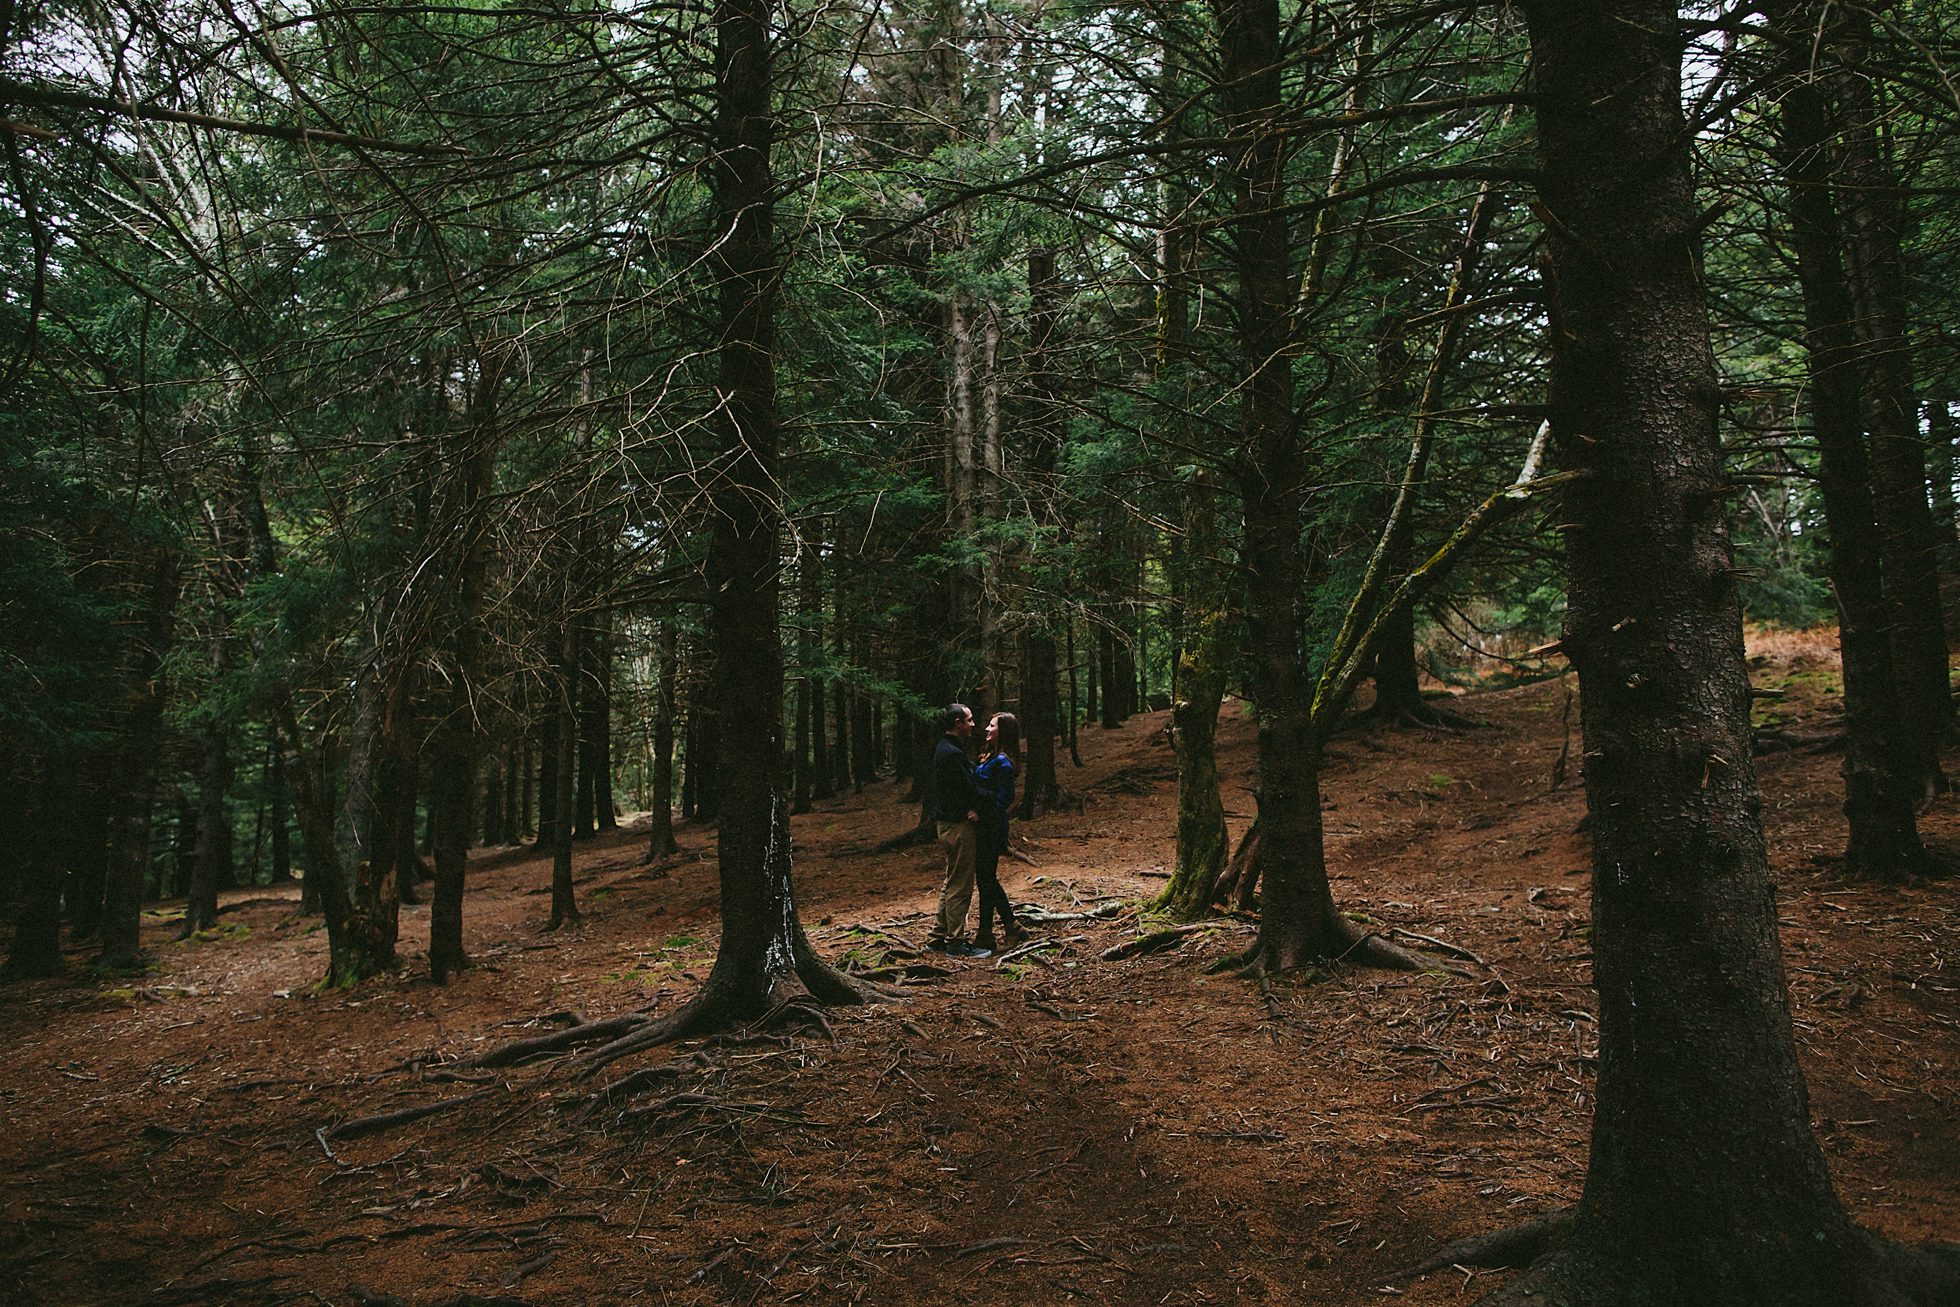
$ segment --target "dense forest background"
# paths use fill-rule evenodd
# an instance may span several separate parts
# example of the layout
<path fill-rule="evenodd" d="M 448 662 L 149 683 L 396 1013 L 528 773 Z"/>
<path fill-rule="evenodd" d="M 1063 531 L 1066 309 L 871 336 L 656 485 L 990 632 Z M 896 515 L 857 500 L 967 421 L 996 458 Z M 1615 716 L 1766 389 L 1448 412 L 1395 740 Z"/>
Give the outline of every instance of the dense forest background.
<path fill-rule="evenodd" d="M 1329 890 L 1320 813 L 1325 744 L 1350 716 L 1450 727 L 1433 690 L 1579 671 L 1614 692 L 1587 696 L 1586 779 L 1596 812 L 1618 807 L 1594 854 L 1765 875 L 1746 755 L 1780 741 L 1750 727 L 1735 617 L 1842 631 L 1846 872 L 1906 884 L 1947 870 L 1917 831 L 1953 725 L 1943 595 L 1959 570 L 1954 454 L 1958 7 L 1937 1 L 1598 6 L 1319 1 L 514 5 L 5 4 L 0 13 L 5 408 L 0 410 L 0 889 L 15 918 L 7 975 L 49 976 L 84 942 L 107 968 L 140 966 L 143 904 L 185 897 L 184 936 L 217 931 L 220 891 L 295 879 L 332 941 L 326 981 L 349 986 L 396 967 L 402 903 L 431 900 L 428 968 L 439 983 L 464 969 L 469 861 L 525 841 L 553 854 L 549 926 L 577 922 L 574 846 L 646 811 L 649 863 L 672 851 L 675 822 L 719 823 L 724 944 L 700 1000 L 648 1040 L 870 993 L 815 955 L 792 908 L 788 812 L 896 775 L 930 839 L 924 765 L 945 702 L 1016 711 L 1027 735 L 1023 817 L 1070 806 L 1081 730 L 1168 708 L 1177 760 L 1176 857 L 1156 910 L 1189 921 L 1225 897 L 1262 915 L 1238 969 L 1256 979 L 1319 962 L 1425 965 L 1340 911 Z M 1228 695 L 1258 716 L 1259 823 L 1232 855 L 1212 750 Z M 1771 940 L 1715 940 L 1773 1024 L 1783 987 Z M 1621 920 L 1734 907 L 1700 882 L 1638 902 Z M 1597 1210 L 1568 1276 L 1618 1254 Z M 1801 1120 L 1802 1085 L 1771 1055 L 1761 1082 Z M 1654 784 L 1596 760 L 1624 747 L 1668 773 Z M 1656 1111 L 1692 1093 L 1679 1080 L 1642 1082 Z M 1741 732 L 1682 742 L 1696 719 Z"/>
<path fill-rule="evenodd" d="M 702 569 L 725 452 L 718 442 L 713 26 L 708 10 L 115 8 L 36 4 L 6 12 L 6 660 L 11 892 L 61 884 L 72 930 L 126 953 L 131 904 L 188 891 L 201 930 L 217 887 L 282 880 L 304 866 L 386 937 L 387 898 L 415 895 L 446 777 L 463 843 L 587 836 L 630 808 L 716 813 L 714 663 Z M 766 505 L 780 520 L 784 732 L 797 802 L 919 763 L 939 704 L 1018 708 L 1031 730 L 1030 813 L 1060 799 L 1075 731 L 1195 689 L 1194 716 L 1213 719 L 1219 692 L 1247 692 L 1244 497 L 1273 455 L 1248 444 L 1232 108 L 1212 16 L 1199 6 L 830 6 L 775 15 L 773 207 L 780 457 Z M 1320 677 L 1348 623 L 1384 620 L 1362 657 L 1393 712 L 1422 714 L 1418 689 L 1500 666 L 1533 676 L 1563 620 L 1557 508 L 1547 499 L 1454 541 L 1475 506 L 1516 478 L 1545 407 L 1546 361 L 1525 26 L 1511 7 L 1354 4 L 1287 9 L 1278 49 L 1283 279 L 1305 664 Z M 1833 618 L 1816 386 L 1783 122 L 1795 87 L 1826 84 L 1845 145 L 1820 166 L 1857 239 L 1871 229 L 1870 310 L 1853 317 L 1864 400 L 1903 416 L 1851 419 L 1873 442 L 1877 527 L 1920 532 L 1884 545 L 1954 567 L 1952 115 L 1947 8 L 1920 3 L 1869 14 L 1786 5 L 1684 15 L 1686 88 L 1741 596 L 1755 620 L 1799 626 Z M 1382 594 L 1447 541 L 1457 566 L 1400 607 Z"/>

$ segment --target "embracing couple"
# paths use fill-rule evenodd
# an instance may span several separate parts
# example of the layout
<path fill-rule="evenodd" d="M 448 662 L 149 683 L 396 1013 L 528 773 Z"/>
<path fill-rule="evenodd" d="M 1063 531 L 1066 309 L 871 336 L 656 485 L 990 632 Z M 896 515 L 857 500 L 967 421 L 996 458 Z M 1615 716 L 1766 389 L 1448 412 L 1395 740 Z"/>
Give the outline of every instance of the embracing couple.
<path fill-rule="evenodd" d="M 996 713 L 987 725 L 982 760 L 976 768 L 964 747 L 976 724 L 971 710 L 957 702 L 947 708 L 941 718 L 942 733 L 934 752 L 931 778 L 938 838 L 946 858 L 946 873 L 937 919 L 926 947 L 957 957 L 989 957 L 995 948 L 992 921 L 998 913 L 1005 943 L 1010 949 L 1028 936 L 1015 917 L 997 876 L 998 861 L 1008 848 L 1009 812 L 1015 800 L 1019 730 L 1017 719 L 1010 713 Z M 965 939 L 965 920 L 977 882 L 980 901 L 980 926 L 972 944 Z"/>

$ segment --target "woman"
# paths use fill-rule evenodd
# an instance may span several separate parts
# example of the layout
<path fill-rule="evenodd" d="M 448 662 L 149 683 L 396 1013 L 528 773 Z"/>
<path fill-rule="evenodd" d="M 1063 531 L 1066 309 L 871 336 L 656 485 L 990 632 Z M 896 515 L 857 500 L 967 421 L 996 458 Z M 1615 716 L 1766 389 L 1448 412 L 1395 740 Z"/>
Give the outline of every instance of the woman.
<path fill-rule="evenodd" d="M 1020 925 L 999 882 L 996 869 L 1001 855 L 1007 851 L 1009 832 L 1008 814 L 1015 802 L 1019 732 L 1018 721 L 1011 713 L 995 713 L 987 728 L 985 738 L 986 751 L 974 774 L 981 798 L 975 870 L 980 902 L 980 922 L 974 946 L 991 951 L 995 946 L 991 922 L 998 913 L 1006 946 L 1012 948 L 1027 938 L 1029 933 Z"/>

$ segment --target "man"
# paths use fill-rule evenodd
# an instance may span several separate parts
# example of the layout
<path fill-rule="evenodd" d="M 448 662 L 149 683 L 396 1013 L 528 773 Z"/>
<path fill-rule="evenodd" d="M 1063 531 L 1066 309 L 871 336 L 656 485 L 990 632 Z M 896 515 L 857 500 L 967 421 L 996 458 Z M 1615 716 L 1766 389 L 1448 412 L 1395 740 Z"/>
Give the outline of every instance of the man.
<path fill-rule="evenodd" d="M 968 707 L 954 702 L 942 713 L 942 735 L 937 743 L 931 765 L 932 792 L 938 839 L 945 853 L 946 871 L 937 919 L 926 947 L 954 956 L 981 956 L 965 942 L 964 927 L 975 886 L 979 797 L 972 763 L 963 744 L 974 728 L 974 716 Z"/>

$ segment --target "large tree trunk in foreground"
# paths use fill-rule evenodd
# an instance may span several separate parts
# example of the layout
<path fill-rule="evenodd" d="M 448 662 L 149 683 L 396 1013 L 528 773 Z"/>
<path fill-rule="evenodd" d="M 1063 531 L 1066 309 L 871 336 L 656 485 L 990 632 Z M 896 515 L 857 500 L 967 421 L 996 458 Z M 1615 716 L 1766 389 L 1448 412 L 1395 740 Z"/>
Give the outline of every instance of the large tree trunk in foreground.
<path fill-rule="evenodd" d="M 1581 677 L 1586 792 L 1593 849 L 1595 983 L 1599 994 L 1600 1057 L 1590 1167 L 1570 1238 L 1556 1252 L 1485 1301 L 1508 1304 L 1773 1304 L 1789 1307 L 1901 1302 L 1876 1244 L 1844 1217 L 1813 1136 L 1793 1039 L 1753 766 L 1739 602 L 1724 518 L 1717 382 L 1697 268 L 1694 196 L 1681 109 L 1676 7 L 1647 0 L 1594 6 L 1527 0 L 1539 119 L 1553 349 L 1551 418 L 1564 461 L 1588 477 L 1567 494 L 1569 601 L 1565 645 Z"/>
<path fill-rule="evenodd" d="M 1873 497 L 1870 463 L 1861 430 L 1854 310 L 1840 260 L 1841 239 L 1830 190 L 1829 123 L 1822 85 L 1803 62 L 1789 68 L 1781 102 L 1780 151 L 1789 193 L 1790 235 L 1804 298 L 1812 426 L 1820 448 L 1820 476 L 1829 536 L 1830 575 L 1838 609 L 1845 709 L 1844 808 L 1849 827 L 1846 866 L 1855 875 L 1897 880 L 1931 868 L 1916 825 L 1915 806 L 1923 779 L 1913 761 L 1922 742 L 1907 727 L 1899 696 L 1882 568 L 1883 545 Z"/>
<path fill-rule="evenodd" d="M 646 1028 L 647 1042 L 677 1038 L 769 1014 L 794 1002 L 845 1003 L 865 998 L 867 990 L 817 957 L 801 926 L 794 903 L 782 740 L 777 409 L 774 372 L 774 305 L 779 279 L 772 221 L 769 7 L 767 0 L 717 0 L 714 192 L 722 239 L 715 251 L 721 325 L 717 380 L 721 450 L 709 504 L 713 525 L 707 567 L 719 739 L 721 817 L 718 843 L 722 933 L 716 962 L 701 992 L 683 1008 Z"/>

